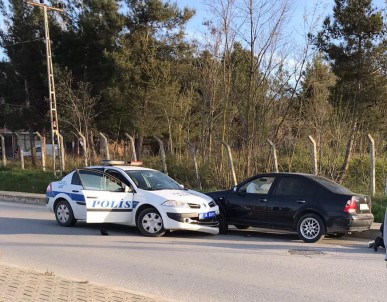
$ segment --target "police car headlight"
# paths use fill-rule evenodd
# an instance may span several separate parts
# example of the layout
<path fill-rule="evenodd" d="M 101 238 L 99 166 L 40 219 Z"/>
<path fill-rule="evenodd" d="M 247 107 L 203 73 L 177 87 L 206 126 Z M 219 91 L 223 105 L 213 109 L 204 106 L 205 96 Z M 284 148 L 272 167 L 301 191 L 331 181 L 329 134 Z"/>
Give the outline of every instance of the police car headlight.
<path fill-rule="evenodd" d="M 169 200 L 165 201 L 162 205 L 164 206 L 180 208 L 189 208 L 188 204 L 185 202 L 172 200 Z"/>

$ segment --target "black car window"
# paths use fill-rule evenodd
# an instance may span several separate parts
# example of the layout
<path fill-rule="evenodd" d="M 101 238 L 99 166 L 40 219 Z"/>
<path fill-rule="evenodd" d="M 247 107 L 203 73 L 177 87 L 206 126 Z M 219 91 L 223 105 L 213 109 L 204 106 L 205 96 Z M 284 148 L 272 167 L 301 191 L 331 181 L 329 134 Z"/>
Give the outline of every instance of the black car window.
<path fill-rule="evenodd" d="M 266 194 L 268 193 L 275 178 L 273 177 L 259 177 L 257 178 L 252 180 L 248 182 L 239 188 L 239 192 L 243 193 L 262 194 Z"/>
<path fill-rule="evenodd" d="M 316 191 L 316 186 L 312 182 L 305 179 L 300 178 L 296 177 L 281 177 L 277 186 L 274 194 L 277 195 L 288 195 L 309 196 L 313 196 Z"/>
<path fill-rule="evenodd" d="M 71 182 L 72 185 L 82 185 L 78 174 L 76 170 L 73 174 Z"/>
<path fill-rule="evenodd" d="M 332 192 L 342 194 L 353 194 L 353 192 L 346 188 L 326 178 L 322 177 L 315 176 L 313 179 L 319 183 Z"/>

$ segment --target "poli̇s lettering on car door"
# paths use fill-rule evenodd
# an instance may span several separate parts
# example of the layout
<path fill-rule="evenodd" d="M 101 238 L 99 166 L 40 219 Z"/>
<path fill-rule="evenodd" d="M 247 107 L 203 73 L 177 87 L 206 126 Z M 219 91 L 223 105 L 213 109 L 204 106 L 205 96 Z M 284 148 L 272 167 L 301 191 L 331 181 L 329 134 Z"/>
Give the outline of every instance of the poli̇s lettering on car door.
<path fill-rule="evenodd" d="M 83 188 L 82 192 L 83 192 L 85 198 L 87 211 L 87 223 L 113 223 L 130 224 L 133 217 L 133 194 L 126 185 L 116 178 L 100 171 L 87 169 L 81 169 L 76 171 L 79 175 Z"/>

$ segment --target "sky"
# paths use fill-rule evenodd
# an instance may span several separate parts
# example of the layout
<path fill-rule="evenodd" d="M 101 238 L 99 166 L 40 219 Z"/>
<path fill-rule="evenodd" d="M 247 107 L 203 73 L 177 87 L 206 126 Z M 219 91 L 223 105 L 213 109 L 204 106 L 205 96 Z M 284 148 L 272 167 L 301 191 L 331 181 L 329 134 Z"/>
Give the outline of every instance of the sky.
<path fill-rule="evenodd" d="M 316 6 L 318 9 L 317 14 L 322 16 L 322 18 L 332 14 L 332 9 L 334 4 L 334 0 L 290 0 L 290 17 L 288 26 L 292 31 L 293 39 L 297 40 L 300 39 L 302 34 L 304 21 L 303 15 L 306 11 L 310 16 Z M 189 37 L 199 40 L 205 31 L 205 27 L 202 25 L 203 21 L 210 19 L 212 15 L 208 12 L 209 8 L 205 4 L 205 0 L 168 0 L 171 2 L 176 2 L 180 8 L 186 7 L 193 8 L 196 10 L 196 15 L 188 22 L 186 29 Z M 382 8 L 386 8 L 386 0 L 372 0 L 375 7 Z M 4 57 L 2 49 L 0 47 L 0 60 Z M 0 26 L 4 26 L 0 19 Z"/>
<path fill-rule="evenodd" d="M 320 25 L 325 17 L 333 14 L 334 0 L 289 0 L 290 5 L 289 18 L 289 22 L 288 26 L 301 34 L 304 23 L 304 15 L 306 12 L 310 20 L 313 11 L 316 7 L 316 14 L 321 16 Z M 196 14 L 189 22 L 187 26 L 187 32 L 189 36 L 198 37 L 204 30 L 203 21 L 211 18 L 208 6 L 205 4 L 206 0 L 169 0 L 172 2 L 176 2 L 180 8 L 186 7 L 193 8 L 196 10 Z M 372 4 L 378 8 L 386 8 L 387 0 L 373 0 Z M 295 37 L 296 40 L 299 37 Z"/>

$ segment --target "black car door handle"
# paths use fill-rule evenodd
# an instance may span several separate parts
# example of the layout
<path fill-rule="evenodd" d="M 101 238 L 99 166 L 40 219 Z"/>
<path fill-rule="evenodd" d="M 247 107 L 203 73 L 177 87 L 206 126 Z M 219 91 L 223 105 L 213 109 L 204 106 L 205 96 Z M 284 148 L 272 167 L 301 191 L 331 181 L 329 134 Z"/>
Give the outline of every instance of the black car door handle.
<path fill-rule="evenodd" d="M 267 202 L 267 199 L 265 198 L 260 198 L 259 201 L 262 202 Z"/>
<path fill-rule="evenodd" d="M 78 190 L 72 190 L 72 192 L 76 193 L 80 193 L 79 192 Z"/>
<path fill-rule="evenodd" d="M 298 200 L 295 202 L 300 203 L 305 203 L 305 200 Z"/>

